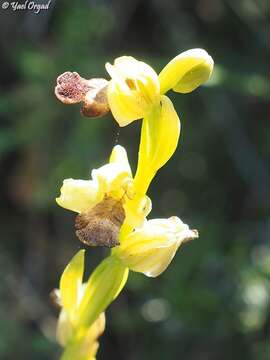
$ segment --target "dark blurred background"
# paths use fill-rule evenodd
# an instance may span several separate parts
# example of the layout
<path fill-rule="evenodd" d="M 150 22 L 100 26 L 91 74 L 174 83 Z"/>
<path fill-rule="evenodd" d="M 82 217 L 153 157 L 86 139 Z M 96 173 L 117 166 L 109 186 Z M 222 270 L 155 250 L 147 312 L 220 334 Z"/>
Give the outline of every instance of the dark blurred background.
<path fill-rule="evenodd" d="M 72 256 L 81 246 L 74 233 L 74 214 L 56 206 L 55 199 L 64 178 L 89 178 L 89 170 L 105 163 L 114 144 L 118 142 L 127 147 L 132 166 L 135 171 L 140 121 L 120 130 L 111 116 L 95 120 L 81 118 L 78 106 L 64 106 L 53 97 L 56 76 L 66 70 L 77 71 L 84 77 L 107 77 L 103 64 L 123 54 L 132 55 L 149 63 L 159 72 L 170 59 L 182 51 L 195 47 L 205 48 L 214 58 L 216 65 L 211 82 L 188 95 L 169 93 L 181 118 L 182 130 L 180 144 L 174 156 L 153 181 L 149 194 L 154 202 L 151 217 L 166 217 L 176 215 L 200 232 L 200 239 L 182 247 L 166 272 L 155 280 L 133 273 L 121 295 L 108 309 L 106 331 L 102 338 L 98 358 L 106 360 L 171 359 L 203 360 L 270 359 L 270 217 L 270 170 L 269 166 L 270 140 L 269 124 L 270 118 L 270 0 L 172 0 L 52 1 L 48 10 L 35 14 L 31 11 L 0 10 L 1 87 L 0 92 L 1 129 L 0 134 L 0 205 L 1 227 L 0 260 L 0 360 L 58 359 L 60 351 L 54 337 L 57 312 L 50 303 L 49 292 L 57 286 L 62 271 Z M 101 249 L 90 249 L 87 254 L 89 273 L 106 254 Z"/>

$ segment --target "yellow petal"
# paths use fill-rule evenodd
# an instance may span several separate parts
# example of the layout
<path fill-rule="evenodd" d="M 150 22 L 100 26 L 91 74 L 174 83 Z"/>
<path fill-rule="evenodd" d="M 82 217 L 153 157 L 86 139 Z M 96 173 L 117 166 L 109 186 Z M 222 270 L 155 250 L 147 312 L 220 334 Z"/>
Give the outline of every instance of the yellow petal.
<path fill-rule="evenodd" d="M 112 195 L 117 198 L 121 198 L 125 191 L 125 186 L 129 180 L 131 180 L 129 169 L 127 169 L 125 164 L 117 163 L 113 162 L 105 165 L 99 168 L 92 171 L 92 177 L 94 181 L 98 183 L 99 196 L 103 199 L 104 194 Z"/>
<path fill-rule="evenodd" d="M 172 89 L 177 92 L 184 93 L 188 93 L 192 91 L 205 82 L 210 78 L 213 68 L 214 63 L 212 58 L 205 50 L 201 49 L 191 49 L 180 54 L 170 61 L 164 68 L 159 75 L 160 84 L 161 90 L 161 94 L 165 94 L 168 90 Z"/>
<path fill-rule="evenodd" d="M 113 66 L 108 63 L 105 65 L 107 70 L 113 79 L 122 86 L 124 81 L 126 86 L 127 84 L 128 90 L 141 90 L 143 96 L 145 96 L 149 102 L 153 102 L 156 98 L 156 97 L 160 92 L 160 88 L 159 79 L 157 74 L 153 68 L 147 64 L 134 58 L 130 56 L 123 56 L 115 59 Z"/>
<path fill-rule="evenodd" d="M 150 198 L 146 196 L 137 194 L 134 186 L 134 182 L 131 176 L 131 172 L 126 151 L 121 145 L 116 145 L 113 150 L 110 159 L 110 163 L 115 163 L 120 164 L 126 168 L 129 172 L 131 178 L 126 178 L 122 183 L 122 185 L 126 195 L 124 201 L 124 207 L 126 216 L 125 223 L 132 227 L 132 228 L 140 226 L 143 222 L 145 218 L 150 212 L 152 207 Z"/>
<path fill-rule="evenodd" d="M 119 145 L 115 145 L 113 149 L 111 154 L 109 162 L 111 163 L 115 163 L 120 164 L 125 168 L 127 172 L 131 175 L 131 171 L 130 166 L 128 159 L 127 153 L 124 147 Z"/>
<path fill-rule="evenodd" d="M 173 217 L 168 219 L 156 219 L 145 222 L 144 225 L 128 235 L 124 242 L 115 250 L 114 255 L 119 257 L 125 266 L 129 267 L 133 271 L 141 272 L 150 277 L 155 277 L 162 273 L 169 265 L 181 243 L 186 240 L 198 236 L 196 232 L 192 230 L 177 217 Z"/>
<path fill-rule="evenodd" d="M 128 276 L 128 270 L 118 259 L 113 256 L 107 258 L 98 266 L 90 277 L 86 285 L 83 297 L 78 308 L 78 315 L 76 321 L 78 327 L 90 327 L 102 311 L 115 299 L 126 283 Z"/>
<path fill-rule="evenodd" d="M 60 296 L 62 305 L 65 311 L 70 318 L 72 320 L 78 304 L 79 295 L 79 291 L 82 285 L 82 281 L 84 269 L 84 256 L 85 250 L 80 250 L 72 259 L 66 267 L 61 277 L 60 282 Z"/>
<path fill-rule="evenodd" d="M 134 178 L 136 190 L 142 194 L 146 192 L 149 185 L 156 172 L 168 161 L 175 151 L 177 146 L 180 134 L 180 121 L 171 101 L 168 97 L 162 95 L 160 104 L 148 117 L 144 119 L 141 135 L 141 139 L 139 151 L 139 156 L 137 172 Z"/>
<path fill-rule="evenodd" d="M 118 123 L 121 128 L 129 124 L 135 120 L 141 119 L 144 115 L 148 108 L 145 108 L 145 106 L 140 106 L 140 102 L 143 105 L 140 94 L 133 94 L 129 92 L 123 92 L 123 89 L 119 88 L 120 87 L 112 81 L 108 84 L 107 94 L 109 106 L 114 118 Z"/>
<path fill-rule="evenodd" d="M 123 194 L 123 186 L 130 180 L 132 175 L 127 155 L 125 148 L 117 144 L 113 149 L 110 158 L 109 163 L 99 168 L 92 171 L 92 177 L 94 181 L 98 183 L 99 193 L 104 193 L 108 194 L 111 192 L 120 191 L 120 196 L 124 195 Z"/>
<path fill-rule="evenodd" d="M 82 180 L 68 179 L 64 180 L 63 185 L 60 191 L 61 195 L 55 200 L 59 205 L 67 209 L 80 213 L 89 210 L 102 200 L 105 194 L 110 194 L 116 197 L 121 197 L 128 188 L 132 179 L 132 176 L 130 167 L 125 149 L 119 145 L 114 147 L 111 155 L 110 162 L 99 168 L 92 171 L 92 180 Z"/>
<path fill-rule="evenodd" d="M 114 117 L 120 126 L 125 126 L 133 121 L 144 117 L 151 109 L 156 102 L 158 102 L 160 90 L 159 81 L 157 74 L 150 66 L 129 56 L 123 56 L 115 60 L 114 65 L 108 63 L 105 65 L 108 72 L 112 78 L 108 86 L 107 95 L 110 108 Z"/>
<path fill-rule="evenodd" d="M 100 199 L 98 196 L 98 185 L 97 181 L 87 180 L 67 179 L 63 181 L 63 185 L 60 190 L 60 197 L 56 198 L 56 201 L 58 205 L 69 210 L 74 211 L 79 213 L 84 211 L 96 205 Z"/>

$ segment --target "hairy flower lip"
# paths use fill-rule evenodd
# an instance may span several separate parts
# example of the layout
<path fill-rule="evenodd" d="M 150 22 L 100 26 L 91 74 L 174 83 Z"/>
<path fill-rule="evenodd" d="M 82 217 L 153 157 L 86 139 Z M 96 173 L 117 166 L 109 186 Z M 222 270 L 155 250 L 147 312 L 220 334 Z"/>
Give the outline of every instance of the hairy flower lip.
<path fill-rule="evenodd" d="M 81 102 L 84 98 L 86 94 L 91 88 L 87 80 L 83 78 L 76 72 L 66 71 L 57 77 L 57 84 L 55 88 L 55 94 L 58 99 L 62 102 L 66 104 L 73 104 Z"/>
<path fill-rule="evenodd" d="M 67 104 L 74 104 L 82 102 L 81 114 L 86 117 L 100 117 L 106 115 L 110 110 L 109 105 L 107 99 L 107 91 L 108 81 L 104 79 L 100 78 L 94 78 L 87 80 L 80 76 L 77 72 L 73 72 L 67 71 L 57 77 L 57 84 L 55 88 L 55 95 L 62 103 Z"/>

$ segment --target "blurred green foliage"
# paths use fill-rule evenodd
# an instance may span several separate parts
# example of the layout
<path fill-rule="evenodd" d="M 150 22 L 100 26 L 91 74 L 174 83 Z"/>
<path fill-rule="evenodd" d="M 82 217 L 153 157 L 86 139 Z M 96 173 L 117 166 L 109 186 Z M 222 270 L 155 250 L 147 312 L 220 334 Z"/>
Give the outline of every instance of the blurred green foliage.
<path fill-rule="evenodd" d="M 52 1 L 50 10 L 34 14 L 29 11 L 0 10 L 0 31 L 1 67 L 0 104 L 1 126 L 0 132 L 1 224 L 0 269 L 2 276 L 0 288 L 0 359 L 57 359 L 60 350 L 53 339 L 57 314 L 50 302 L 49 292 L 56 287 L 64 266 L 81 245 L 75 237 L 73 227 L 74 215 L 57 207 L 54 200 L 64 178 L 89 178 L 89 170 L 105 163 L 116 141 L 127 147 L 133 170 L 136 164 L 140 122 L 120 130 L 110 115 L 103 119 L 89 120 L 80 117 L 78 106 L 64 106 L 54 98 L 55 78 L 66 70 L 78 71 L 84 77 L 106 76 L 103 63 L 123 54 L 129 54 L 148 62 L 158 71 L 176 54 L 193 47 L 204 47 L 214 58 L 216 66 L 211 83 L 189 95 L 171 95 L 182 122 L 182 134 L 179 148 L 171 161 L 158 173 L 149 192 L 154 206 L 150 217 L 165 217 L 176 215 L 201 232 L 199 240 L 182 248 L 167 271 L 156 279 L 149 279 L 138 274 L 132 274 L 126 288 L 107 313 L 106 334 L 101 338 L 100 359 L 177 359 L 200 360 L 245 359 L 266 360 L 270 358 L 270 303 L 269 299 L 270 273 L 269 163 L 270 137 L 269 127 L 270 109 L 269 97 L 270 91 L 269 69 L 270 51 L 270 4 L 268 0 L 228 0 L 108 1 Z M 104 255 L 103 250 L 91 248 L 87 254 L 90 272 Z"/>

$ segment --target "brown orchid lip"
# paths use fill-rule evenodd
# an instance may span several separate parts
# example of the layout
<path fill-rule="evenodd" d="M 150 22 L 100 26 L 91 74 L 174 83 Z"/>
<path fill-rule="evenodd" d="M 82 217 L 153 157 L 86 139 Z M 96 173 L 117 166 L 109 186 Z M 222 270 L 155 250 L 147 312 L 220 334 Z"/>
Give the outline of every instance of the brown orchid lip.
<path fill-rule="evenodd" d="M 120 245 L 119 238 L 120 229 L 126 217 L 123 205 L 123 199 L 117 200 L 105 193 L 103 200 L 89 210 L 81 213 L 76 217 L 75 224 L 76 235 L 81 242 L 89 246 L 103 246 L 111 248 Z"/>
<path fill-rule="evenodd" d="M 57 77 L 57 84 L 55 88 L 55 95 L 62 103 L 67 104 L 73 104 L 82 103 L 81 114 L 86 117 L 100 117 L 106 115 L 110 110 L 107 98 L 107 92 L 108 80 L 101 78 L 94 78 L 87 80 L 80 76 L 77 72 L 73 72 L 67 71 Z"/>

